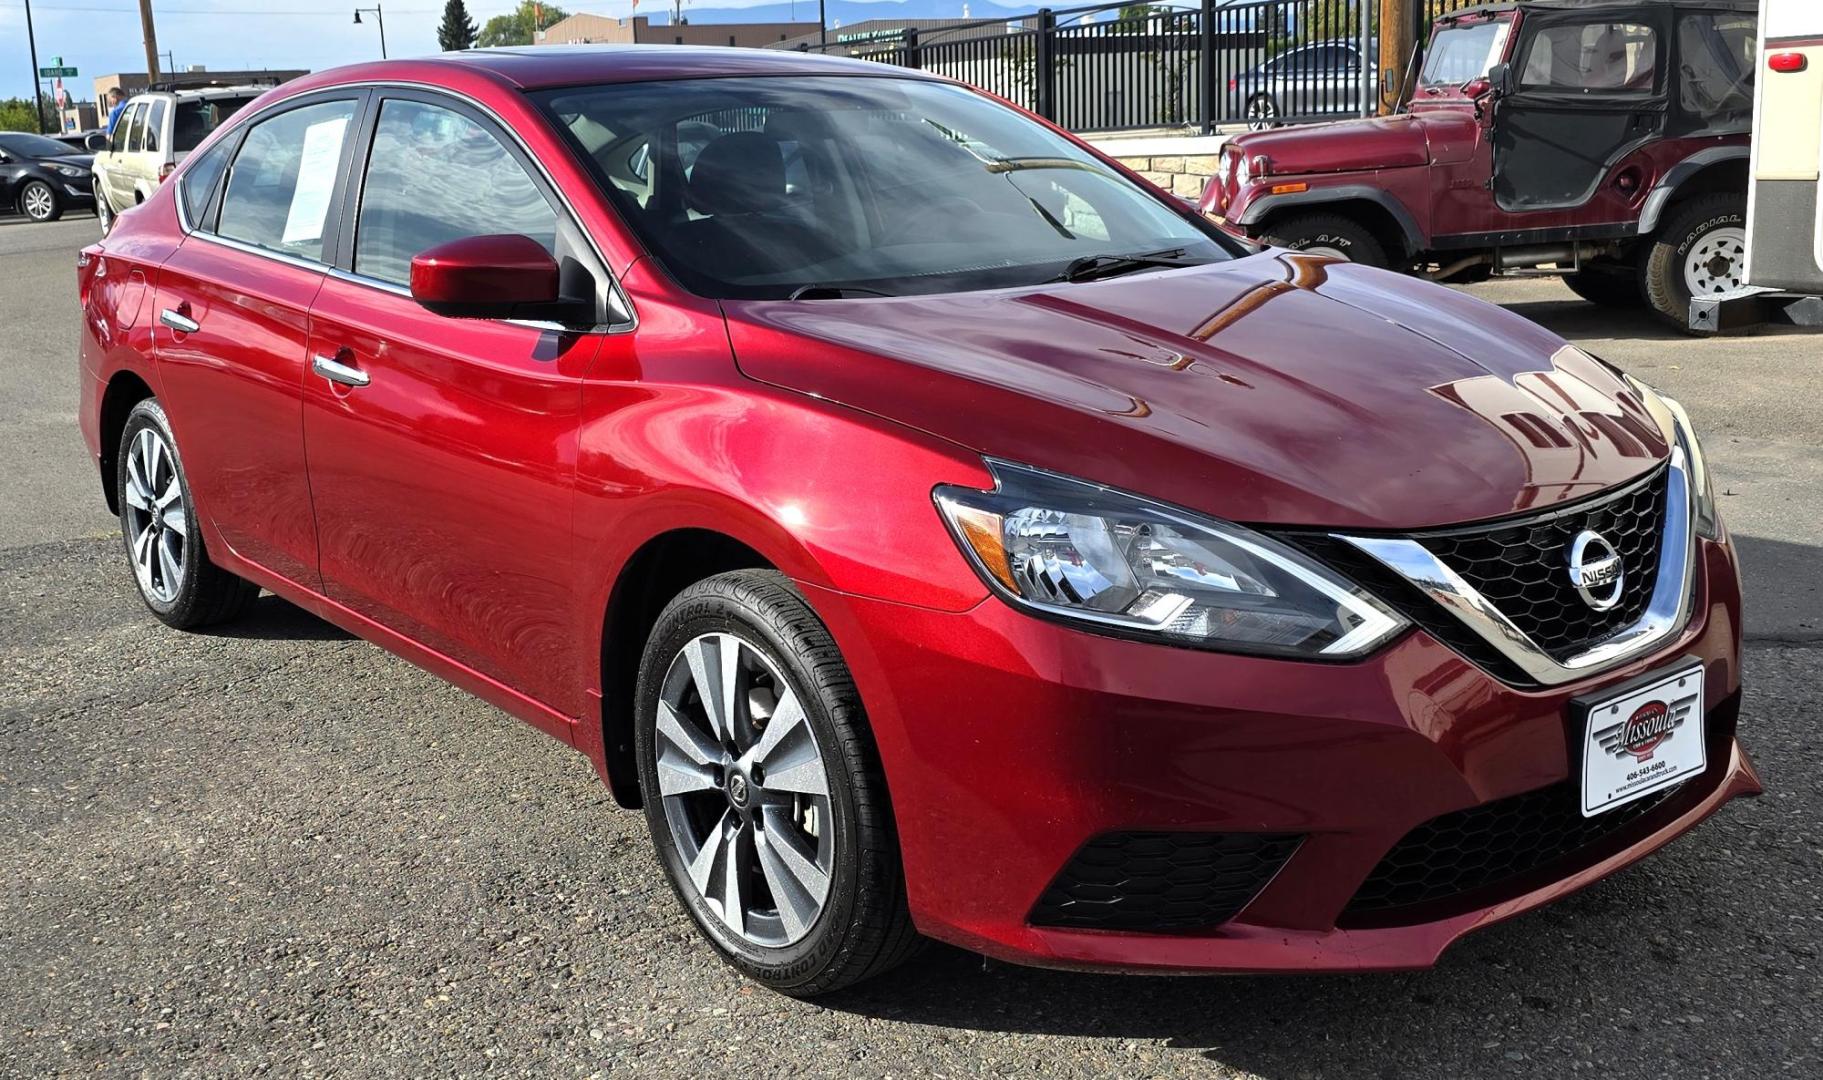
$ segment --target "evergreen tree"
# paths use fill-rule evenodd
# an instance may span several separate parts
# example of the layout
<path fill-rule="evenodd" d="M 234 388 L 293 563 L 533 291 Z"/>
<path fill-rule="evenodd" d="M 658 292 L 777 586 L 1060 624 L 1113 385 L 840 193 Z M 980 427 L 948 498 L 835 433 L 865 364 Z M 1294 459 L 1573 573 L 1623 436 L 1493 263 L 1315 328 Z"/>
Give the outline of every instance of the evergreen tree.
<path fill-rule="evenodd" d="M 476 43 L 477 27 L 469 15 L 463 0 L 447 0 L 438 34 L 439 47 L 444 51 L 457 51 L 472 48 Z"/>

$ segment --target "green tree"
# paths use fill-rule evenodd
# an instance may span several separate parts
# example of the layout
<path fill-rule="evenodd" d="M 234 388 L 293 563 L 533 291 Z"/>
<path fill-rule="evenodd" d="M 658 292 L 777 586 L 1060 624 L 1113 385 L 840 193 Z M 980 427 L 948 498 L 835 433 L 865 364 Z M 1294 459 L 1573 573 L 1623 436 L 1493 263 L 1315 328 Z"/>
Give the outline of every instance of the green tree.
<path fill-rule="evenodd" d="M 544 29 L 567 17 L 568 13 L 553 4 L 536 2 L 532 0 L 521 0 L 517 8 L 509 14 L 494 17 L 488 20 L 479 33 L 476 44 L 483 48 L 532 44 L 534 33 Z"/>
<path fill-rule="evenodd" d="M 38 121 L 35 117 L 33 103 L 27 98 L 0 99 L 0 131 L 37 132 L 41 130 Z M 47 96 L 44 102 L 45 130 L 57 131 L 57 122 Z"/>
<path fill-rule="evenodd" d="M 463 0 L 447 0 L 438 34 L 439 48 L 444 51 L 457 51 L 472 48 L 476 44 L 477 28 L 469 14 Z"/>

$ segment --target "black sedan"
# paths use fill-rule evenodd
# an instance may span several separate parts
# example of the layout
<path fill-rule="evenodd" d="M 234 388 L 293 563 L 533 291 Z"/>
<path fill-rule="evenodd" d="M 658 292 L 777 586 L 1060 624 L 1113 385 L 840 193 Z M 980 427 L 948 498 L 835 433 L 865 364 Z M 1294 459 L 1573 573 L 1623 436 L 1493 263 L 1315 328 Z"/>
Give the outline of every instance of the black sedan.
<path fill-rule="evenodd" d="M 74 152 L 68 146 L 48 137 L 27 133 L 0 133 L 0 206 L 10 206 L 34 221 L 45 222 L 57 220 L 68 208 L 93 208 L 92 154 Z"/>

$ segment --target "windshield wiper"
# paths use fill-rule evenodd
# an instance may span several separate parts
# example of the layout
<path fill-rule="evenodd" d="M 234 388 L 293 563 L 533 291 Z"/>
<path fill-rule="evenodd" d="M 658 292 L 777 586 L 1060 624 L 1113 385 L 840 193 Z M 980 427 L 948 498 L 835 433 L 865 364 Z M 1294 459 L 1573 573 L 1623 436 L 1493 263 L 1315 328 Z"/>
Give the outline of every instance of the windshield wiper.
<path fill-rule="evenodd" d="M 811 283 L 799 287 L 790 293 L 786 299 L 794 301 L 803 300 L 841 299 L 851 295 L 863 295 L 881 297 L 889 297 L 895 294 L 879 290 L 857 286 Z"/>
<path fill-rule="evenodd" d="M 1187 259 L 1184 247 L 1134 254 L 1100 254 L 1083 256 L 1071 261 L 1060 274 L 1050 280 L 1056 282 L 1080 282 L 1104 279 L 1151 268 L 1169 268 L 1200 265 L 1202 260 Z"/>

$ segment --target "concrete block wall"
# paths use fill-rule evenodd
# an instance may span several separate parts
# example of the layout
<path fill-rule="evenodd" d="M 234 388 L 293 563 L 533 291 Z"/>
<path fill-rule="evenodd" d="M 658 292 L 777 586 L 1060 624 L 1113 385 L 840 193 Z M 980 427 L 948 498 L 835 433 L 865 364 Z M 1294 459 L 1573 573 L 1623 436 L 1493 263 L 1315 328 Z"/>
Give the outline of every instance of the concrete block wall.
<path fill-rule="evenodd" d="M 1210 179 L 1219 167 L 1219 151 L 1226 139 L 1224 135 L 1204 136 L 1088 137 L 1091 144 L 1138 172 L 1165 190 L 1192 200 L 1199 198 Z"/>

